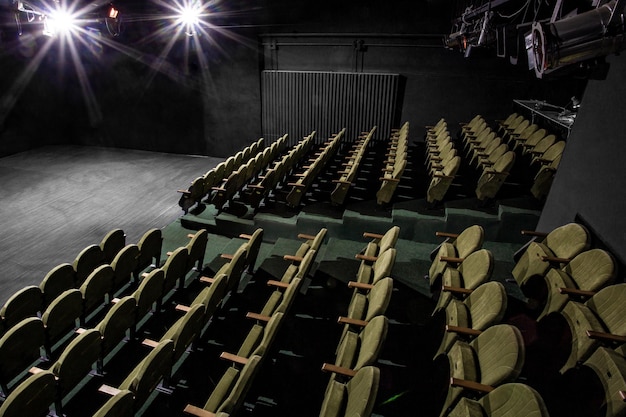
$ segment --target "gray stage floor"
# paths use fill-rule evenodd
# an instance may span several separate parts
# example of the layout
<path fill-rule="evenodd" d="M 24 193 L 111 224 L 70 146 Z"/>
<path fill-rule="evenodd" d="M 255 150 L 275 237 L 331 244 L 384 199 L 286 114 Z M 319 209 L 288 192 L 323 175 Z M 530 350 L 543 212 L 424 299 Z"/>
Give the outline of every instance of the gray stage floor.
<path fill-rule="evenodd" d="M 72 262 L 80 250 L 91 244 L 97 244 L 108 231 L 115 228 L 122 228 L 127 233 L 127 243 L 136 243 L 144 232 L 153 227 L 163 228 L 183 213 L 177 203 L 180 195 L 175 191 L 187 187 L 191 181 L 217 164 L 222 158 L 190 156 L 121 149 L 71 146 L 42 147 L 0 159 L 0 190 L 2 198 L 0 208 L 0 305 L 17 290 L 27 285 L 37 285 L 50 269 L 62 262 Z"/>

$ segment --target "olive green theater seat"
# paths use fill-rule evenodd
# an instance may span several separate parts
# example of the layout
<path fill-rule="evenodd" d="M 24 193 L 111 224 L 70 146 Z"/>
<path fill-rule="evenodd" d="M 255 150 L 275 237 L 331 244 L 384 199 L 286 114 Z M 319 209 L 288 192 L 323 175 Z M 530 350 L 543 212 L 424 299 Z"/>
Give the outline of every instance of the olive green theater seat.
<path fill-rule="evenodd" d="M 26 371 L 32 363 L 40 357 L 40 348 L 44 345 L 45 339 L 43 322 L 38 317 L 31 317 L 23 320 L 15 325 L 4 334 L 0 339 L 0 386 L 5 395 L 9 394 L 9 383 L 15 378 Z"/>
<path fill-rule="evenodd" d="M 365 417 L 371 417 L 375 405 L 380 381 L 380 371 L 377 367 L 371 366 L 362 367 L 348 382 L 342 382 L 332 378 L 326 390 L 319 415 L 321 417 L 350 417 L 354 416 Z"/>
<path fill-rule="evenodd" d="M 113 229 L 106 234 L 103 238 L 99 245 L 102 252 L 103 258 L 103 262 L 110 264 L 113 260 L 117 254 L 126 244 L 126 236 L 123 230 L 119 229 Z"/>
<path fill-rule="evenodd" d="M 451 257 L 463 259 L 475 251 L 481 248 L 484 240 L 484 230 L 482 226 L 474 225 L 465 229 L 458 234 L 438 232 L 437 236 L 447 237 L 436 249 L 431 255 L 432 263 L 428 275 L 431 287 L 435 284 L 445 269 L 450 263 L 447 261 L 441 261 L 441 257 Z"/>
<path fill-rule="evenodd" d="M 56 395 L 56 383 L 54 375 L 48 371 L 43 371 L 29 377 L 14 389 L 12 393 L 7 397 L 0 407 L 0 416 L 5 417 L 44 417 L 49 414 L 49 410 L 55 399 Z"/>
<path fill-rule="evenodd" d="M 92 417 L 130 417 L 134 416 L 134 397 L 132 392 L 128 390 L 121 390 L 120 392 L 113 396 L 94 413 Z"/>

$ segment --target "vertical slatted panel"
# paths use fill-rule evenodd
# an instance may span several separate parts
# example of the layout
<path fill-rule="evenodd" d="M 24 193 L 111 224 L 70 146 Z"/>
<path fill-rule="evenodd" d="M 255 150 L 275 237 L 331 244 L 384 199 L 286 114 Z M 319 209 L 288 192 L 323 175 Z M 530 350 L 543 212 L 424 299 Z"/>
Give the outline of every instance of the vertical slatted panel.
<path fill-rule="evenodd" d="M 312 131 L 317 131 L 317 141 L 322 141 L 345 127 L 347 139 L 352 140 L 362 131 L 371 129 L 374 125 L 378 126 L 375 139 L 388 137 L 394 120 L 399 81 L 399 74 L 348 73 L 288 71 L 262 71 L 262 112 L 263 134 L 266 139 L 273 140 L 288 133 L 292 145 Z"/>

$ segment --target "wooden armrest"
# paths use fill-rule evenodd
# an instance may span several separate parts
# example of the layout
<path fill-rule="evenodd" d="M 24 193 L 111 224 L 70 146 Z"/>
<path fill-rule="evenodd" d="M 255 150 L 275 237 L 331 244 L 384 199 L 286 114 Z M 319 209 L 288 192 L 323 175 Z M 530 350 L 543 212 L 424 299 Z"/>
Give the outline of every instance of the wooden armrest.
<path fill-rule="evenodd" d="M 304 177 L 308 174 L 306 173 L 297 173 L 293 175 L 296 177 Z"/>
<path fill-rule="evenodd" d="M 348 185 L 352 183 L 350 181 L 340 180 L 332 180 L 333 184 L 334 183 L 349 184 Z"/>
<path fill-rule="evenodd" d="M 494 388 L 488 385 L 483 384 L 473 381 L 465 380 L 452 377 L 450 380 L 450 385 L 452 386 L 459 387 L 485 393 L 488 393 L 494 390 Z"/>
<path fill-rule="evenodd" d="M 212 187 L 212 190 L 215 191 L 226 191 L 225 188 L 221 187 Z"/>
<path fill-rule="evenodd" d="M 340 324 L 346 324 L 353 325 L 361 327 L 365 327 L 368 323 L 368 321 L 357 319 L 346 317 L 340 316 L 337 321 Z"/>
<path fill-rule="evenodd" d="M 248 359 L 244 357 L 234 354 L 227 352 L 222 352 L 220 355 L 220 359 L 226 360 L 243 365 L 245 365 L 248 361 Z"/>
<path fill-rule="evenodd" d="M 432 175 L 434 176 L 432 177 L 441 178 L 453 179 L 456 177 L 454 176 L 450 176 L 437 173 L 436 173 Z"/>
<path fill-rule="evenodd" d="M 87 331 L 87 329 L 80 327 L 78 328 L 74 331 L 75 333 L 80 335 L 81 334 Z"/>
<path fill-rule="evenodd" d="M 147 338 L 142 341 L 142 345 L 153 348 L 156 348 L 159 344 L 159 342 L 151 339 L 147 339 Z"/>
<path fill-rule="evenodd" d="M 459 234 L 444 232 L 439 232 L 439 231 L 434 234 L 438 237 L 455 238 L 456 238 L 460 235 Z"/>
<path fill-rule="evenodd" d="M 316 236 L 314 235 L 300 233 L 300 234 L 297 235 L 298 238 L 303 239 L 310 240 L 314 240 Z"/>
<path fill-rule="evenodd" d="M 252 184 L 248 185 L 248 188 L 254 188 L 261 189 L 265 189 L 265 187 L 259 184 Z"/>
<path fill-rule="evenodd" d="M 177 190 L 178 193 L 181 193 L 186 195 L 190 195 L 192 193 L 188 190 Z"/>
<path fill-rule="evenodd" d="M 215 278 L 213 277 L 209 277 L 201 276 L 199 280 L 200 280 L 200 282 L 212 284 L 215 282 Z"/>
<path fill-rule="evenodd" d="M 351 369 L 342 367 L 335 365 L 327 363 L 322 364 L 322 371 L 328 372 L 332 372 L 336 373 L 350 377 L 353 377 L 356 373 L 356 371 Z"/>
<path fill-rule="evenodd" d="M 145 272 L 141 274 L 141 277 L 144 278 L 148 277 L 149 273 L 147 272 Z"/>
<path fill-rule="evenodd" d="M 191 310 L 191 307 L 180 304 L 178 304 L 175 306 L 175 310 L 178 311 L 185 312 L 185 313 Z"/>
<path fill-rule="evenodd" d="M 378 239 L 382 239 L 384 236 L 385 235 L 368 232 L 364 232 L 363 235 L 364 238 Z"/>
<path fill-rule="evenodd" d="M 303 257 L 292 255 L 284 255 L 282 259 L 294 262 L 301 262 L 303 259 Z"/>
<path fill-rule="evenodd" d="M 463 334 L 472 336 L 476 336 L 481 335 L 482 331 L 470 328 L 457 326 L 447 325 L 445 327 L 446 332 Z"/>
<path fill-rule="evenodd" d="M 452 257 L 442 256 L 439 258 L 441 262 L 462 263 L 460 262 L 463 262 L 464 258 Z"/>
<path fill-rule="evenodd" d="M 300 183 L 295 183 L 291 182 L 287 184 L 288 186 L 297 187 L 305 187 L 305 185 Z"/>
<path fill-rule="evenodd" d="M 190 234 L 187 234 L 187 237 L 191 239 L 192 238 L 196 235 L 192 233 L 188 233 Z"/>
<path fill-rule="evenodd" d="M 44 371 L 44 370 L 38 367 L 34 366 L 30 368 L 28 372 L 31 374 L 37 374 Z"/>
<path fill-rule="evenodd" d="M 109 395 L 112 396 L 113 396 L 117 395 L 120 391 L 120 390 L 114 387 L 104 384 L 99 387 L 98 391 Z"/>
<path fill-rule="evenodd" d="M 626 402 L 626 391 L 620 390 L 619 389 L 619 394 L 621 399 Z"/>
<path fill-rule="evenodd" d="M 626 343 L 626 336 L 622 336 L 609 333 L 587 330 L 586 335 L 590 338 L 596 340 L 600 340 L 608 342 Z"/>
<path fill-rule="evenodd" d="M 348 288 L 367 289 L 372 289 L 374 285 L 373 284 L 365 283 L 354 281 L 349 281 L 348 286 Z"/>
<path fill-rule="evenodd" d="M 470 294 L 474 291 L 473 290 L 465 288 L 448 286 L 444 285 L 443 287 L 442 285 L 442 290 L 448 292 L 459 294 Z"/>
<path fill-rule="evenodd" d="M 120 298 L 114 297 L 116 298 L 111 299 L 111 303 L 114 304 L 115 304 L 120 301 Z"/>
<path fill-rule="evenodd" d="M 268 280 L 267 283 L 268 286 L 272 286 L 280 288 L 286 288 L 290 285 L 287 283 L 275 280 Z"/>
<path fill-rule="evenodd" d="M 174 253 L 171 251 L 170 251 L 166 252 L 167 257 L 168 256 L 170 256 Z"/>
<path fill-rule="evenodd" d="M 380 177 L 379 180 L 382 181 L 386 181 L 399 182 L 400 180 L 395 178 L 389 177 L 391 178 Z"/>
<path fill-rule="evenodd" d="M 560 263 L 566 263 L 570 262 L 570 259 L 566 258 L 555 257 L 551 256 L 545 256 L 545 255 L 540 258 L 544 261 Z"/>
<path fill-rule="evenodd" d="M 243 234 L 243 233 L 239 235 L 239 238 L 246 239 L 246 240 L 250 240 L 252 237 L 252 235 L 248 234 Z"/>
<path fill-rule="evenodd" d="M 264 315 L 257 313 L 249 312 L 246 314 L 246 318 L 248 318 L 266 322 L 270 322 L 268 321 L 272 318 L 270 316 Z"/>
<path fill-rule="evenodd" d="M 559 293 L 564 294 L 570 295 L 574 295 L 586 297 L 592 297 L 596 292 L 592 291 L 582 290 L 578 289 L 561 287 L 560 289 L 559 287 Z"/>
<path fill-rule="evenodd" d="M 231 260 L 235 257 L 234 256 L 233 254 L 220 254 L 220 256 L 222 259 Z"/>
<path fill-rule="evenodd" d="M 522 230 L 521 233 L 523 235 L 539 237 L 545 237 L 549 234 L 548 233 L 535 231 L 527 230 Z"/>
<path fill-rule="evenodd" d="M 191 405 L 192 404 L 187 404 L 184 409 L 183 411 L 188 414 L 200 417 L 215 417 L 216 415 L 215 413 L 208 411 L 205 410 L 199 407 Z"/>
<path fill-rule="evenodd" d="M 367 256 L 362 254 L 358 254 L 354 256 L 356 257 L 354 258 L 368 262 L 375 262 L 378 258 L 379 257 L 373 256 Z"/>

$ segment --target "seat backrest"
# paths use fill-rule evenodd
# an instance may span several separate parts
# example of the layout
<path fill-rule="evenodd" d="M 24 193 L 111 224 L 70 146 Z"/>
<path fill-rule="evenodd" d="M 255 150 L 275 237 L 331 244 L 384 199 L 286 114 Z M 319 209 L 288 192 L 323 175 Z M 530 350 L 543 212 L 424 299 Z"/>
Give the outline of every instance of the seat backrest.
<path fill-rule="evenodd" d="M 51 302 L 42 315 L 42 319 L 49 342 L 54 343 L 62 336 L 75 328 L 77 319 L 81 317 L 82 313 L 82 295 L 79 289 L 71 289 L 65 291 Z"/>
<path fill-rule="evenodd" d="M 378 254 L 384 253 L 387 249 L 391 248 L 395 248 L 395 246 L 399 237 L 400 230 L 400 226 L 394 226 L 387 230 L 387 231 L 379 241 L 377 242 L 378 246 Z"/>
<path fill-rule="evenodd" d="M 373 273 L 370 282 L 372 284 L 376 284 L 380 280 L 386 277 L 391 276 L 391 273 L 395 264 L 396 254 L 397 252 L 395 248 L 390 248 L 377 258 L 372 267 Z"/>
<path fill-rule="evenodd" d="M 5 329 L 11 327 L 25 318 L 37 316 L 43 309 L 43 296 L 40 287 L 33 285 L 22 288 L 15 293 L 8 299 L 0 310 L 0 316 L 4 324 Z"/>
<path fill-rule="evenodd" d="M 57 391 L 56 383 L 54 375 L 49 371 L 42 371 L 29 377 L 14 389 L 12 393 L 7 397 L 0 407 L 0 415 L 4 417 L 44 417 L 48 415 L 50 406 L 54 402 Z"/>
<path fill-rule="evenodd" d="M 126 331 L 135 325 L 137 306 L 135 298 L 129 295 L 116 302 L 109 310 L 105 316 L 95 328 L 101 333 L 102 339 L 102 348 L 103 356 L 107 354 L 125 338 Z"/>
<path fill-rule="evenodd" d="M 263 239 L 263 235 L 264 231 L 262 228 L 257 228 L 253 233 L 246 246 L 246 263 L 248 266 L 250 271 L 253 271 Z"/>
<path fill-rule="evenodd" d="M 383 315 L 375 317 L 370 321 L 368 323 L 359 334 L 360 344 L 352 369 L 358 370 L 362 367 L 375 364 L 376 360 L 377 360 L 387 336 L 388 328 L 388 319 Z"/>
<path fill-rule="evenodd" d="M 174 341 L 167 339 L 158 344 L 129 374 L 126 379 L 122 382 L 118 388 L 122 390 L 128 389 L 135 394 L 135 399 L 136 407 L 140 407 L 164 377 L 168 376 L 171 371 Z"/>
<path fill-rule="evenodd" d="M 69 289 L 74 288 L 75 284 L 75 272 L 71 264 L 67 263 L 63 263 L 55 267 L 48 272 L 39 285 L 40 289 L 43 294 L 43 298 L 44 306 L 46 306 L 62 293 Z"/>
<path fill-rule="evenodd" d="M 583 368 L 589 368 L 593 370 L 601 381 L 601 385 L 604 390 L 605 399 L 602 408 L 606 410 L 604 416 L 623 416 L 626 412 L 626 403 L 618 392 L 623 391 L 626 384 L 626 358 L 619 353 L 612 349 L 600 346 L 594 352 L 583 364 Z"/>
<path fill-rule="evenodd" d="M 130 282 L 132 274 L 138 267 L 139 247 L 134 244 L 129 244 L 120 250 L 111 262 L 111 266 L 114 272 L 113 283 L 113 289 L 116 290 L 122 287 L 126 284 Z"/>
<path fill-rule="evenodd" d="M 473 225 L 463 230 L 452 242 L 453 245 L 456 250 L 457 257 L 464 258 L 473 252 L 481 248 L 484 240 L 484 230 L 482 226 L 478 225 Z"/>
<path fill-rule="evenodd" d="M 208 241 L 208 233 L 206 229 L 201 229 L 196 232 L 187 245 L 188 254 L 187 269 L 190 272 L 196 262 L 199 264 L 197 266 L 198 270 L 202 270 L 203 266 L 201 264 L 204 258 Z"/>
<path fill-rule="evenodd" d="M 165 276 L 163 269 L 157 268 L 149 273 L 146 277 L 143 278 L 138 287 L 134 292 L 132 296 L 136 299 L 137 307 L 137 316 L 139 320 L 147 314 L 151 310 L 154 303 L 162 299 Z"/>
<path fill-rule="evenodd" d="M 548 148 L 543 154 L 542 159 L 549 161 L 553 161 L 556 157 L 561 155 L 562 154 L 566 144 L 565 141 L 557 141 Z"/>
<path fill-rule="evenodd" d="M 327 228 L 321 228 L 315 236 L 315 238 L 310 241 L 306 241 L 309 245 L 311 250 L 319 251 L 319 249 L 323 242 L 327 233 Z"/>
<path fill-rule="evenodd" d="M 467 256 L 459 266 L 458 269 L 462 275 L 463 283 L 463 287 L 467 289 L 476 289 L 481 284 L 489 280 L 492 274 L 494 267 L 494 260 L 492 252 L 486 249 L 480 249 Z"/>
<path fill-rule="evenodd" d="M 224 400 L 217 411 L 220 412 L 225 412 L 233 415 L 240 407 L 244 400 L 247 393 L 252 385 L 259 368 L 261 357 L 256 355 L 252 355 L 241 370 L 237 379 L 228 396 Z"/>
<path fill-rule="evenodd" d="M 610 334 L 626 335 L 626 320 L 624 320 L 626 312 L 626 303 L 623 302 L 626 300 L 626 283 L 621 283 L 606 287 L 598 292 L 585 303 L 600 319 Z"/>
<path fill-rule="evenodd" d="M 568 223 L 553 230 L 543 239 L 542 243 L 548 247 L 553 252 L 555 256 L 570 259 L 589 248 L 590 244 L 590 235 L 585 226 L 577 223 Z"/>
<path fill-rule="evenodd" d="M 347 401 L 345 405 L 345 411 L 341 416 L 358 416 L 367 417 L 371 416 L 376 400 L 380 378 L 380 372 L 378 368 L 373 366 L 367 366 L 360 369 L 356 374 L 346 385 Z"/>
<path fill-rule="evenodd" d="M 563 270 L 574 280 L 578 287 L 577 289 L 594 291 L 612 283 L 615 279 L 617 274 L 617 263 L 611 254 L 607 251 L 598 248 L 594 248 L 583 252 L 574 257 L 570 262 L 563 267 Z"/>
<path fill-rule="evenodd" d="M 284 313 L 280 312 L 276 312 L 271 317 L 269 321 L 265 324 L 255 324 L 238 350 L 237 355 L 247 358 L 253 355 L 257 355 L 263 357 L 272 344 L 284 317 Z"/>
<path fill-rule="evenodd" d="M 140 252 L 138 262 L 138 268 L 143 269 L 151 264 L 153 259 L 155 260 L 155 266 L 159 267 L 162 247 L 162 230 L 154 228 L 145 232 L 137 244 Z"/>
<path fill-rule="evenodd" d="M 40 349 L 44 344 L 45 339 L 44 334 L 44 328 L 42 320 L 36 317 L 31 317 L 23 320 L 16 324 L 3 335 L 0 339 L 0 382 L 5 388 L 9 382 L 30 366 L 36 359 L 40 357 Z"/>
<path fill-rule="evenodd" d="M 494 324 L 501 322 L 506 311 L 507 305 L 507 295 L 503 284 L 497 281 L 491 281 L 482 284 L 475 289 L 464 301 L 470 313 L 470 321 L 471 328 L 478 330 L 483 330 Z"/>
<path fill-rule="evenodd" d="M 100 407 L 92 417 L 130 417 L 134 416 L 134 396 L 132 392 L 128 390 L 122 390 L 112 397 L 104 404 Z"/>
<path fill-rule="evenodd" d="M 76 273 L 76 285 L 80 286 L 84 282 L 94 269 L 104 263 L 104 257 L 100 246 L 96 245 L 90 245 L 85 248 L 78 254 L 73 263 L 73 267 Z"/>
<path fill-rule="evenodd" d="M 228 285 L 227 287 L 228 291 L 236 291 L 238 287 L 243 273 L 246 265 L 246 248 L 243 244 L 237 250 L 228 264 L 227 263 L 226 273 L 228 277 Z"/>
<path fill-rule="evenodd" d="M 111 263 L 114 258 L 119 251 L 125 246 L 126 242 L 126 235 L 122 229 L 113 229 L 106 234 L 103 238 L 99 245 L 101 249 L 103 256 L 103 262 L 107 263 Z"/>
<path fill-rule="evenodd" d="M 64 393 L 71 391 L 82 379 L 88 375 L 92 368 L 92 365 L 99 359 L 101 352 L 101 335 L 99 331 L 95 329 L 89 329 L 80 334 L 69 343 L 60 356 L 50 369 L 59 380 L 59 384 L 62 388 Z"/>
<path fill-rule="evenodd" d="M 485 412 L 486 417 L 549 417 L 548 410 L 542 398 L 538 392 L 530 386 L 519 383 L 510 383 L 501 385 L 480 399 L 479 402 Z"/>
<path fill-rule="evenodd" d="M 163 293 L 164 296 L 169 293 L 172 289 L 176 287 L 177 282 L 183 282 L 187 272 L 188 251 L 186 247 L 179 247 L 170 254 L 162 268 L 165 274 Z"/>
<path fill-rule="evenodd" d="M 313 265 L 314 260 L 317 254 L 317 250 L 308 250 L 299 265 L 296 272 L 293 277 L 303 279 L 307 277 Z"/>
<path fill-rule="evenodd" d="M 170 328 L 166 333 L 161 340 L 165 340 L 170 339 L 174 341 L 174 345 L 173 362 L 175 363 L 182 355 L 191 344 L 199 335 L 204 323 L 204 305 L 198 304 L 192 307 L 189 311 L 175 323 Z"/>
<path fill-rule="evenodd" d="M 525 347 L 523 338 L 520 331 L 517 327 L 506 324 L 498 324 L 488 328 L 473 340 L 470 344 L 476 356 L 477 362 L 479 369 L 479 382 L 487 385 L 496 386 L 516 380 L 521 372 L 525 359 Z"/>
<path fill-rule="evenodd" d="M 372 320 L 376 316 L 385 314 L 393 292 L 393 278 L 387 277 L 378 281 L 368 293 L 366 297 L 367 299 L 367 304 L 364 317 L 353 317 L 368 321 Z"/>
<path fill-rule="evenodd" d="M 103 303 L 106 295 L 111 291 L 113 280 L 113 270 L 110 265 L 101 265 L 94 270 L 87 278 L 81 286 L 80 290 L 83 297 L 84 314 L 87 314 L 95 309 L 98 305 Z"/>
<path fill-rule="evenodd" d="M 203 288 L 192 302 L 191 306 L 198 304 L 204 305 L 204 322 L 206 323 L 213 315 L 226 295 L 228 282 L 228 276 L 225 274 L 220 274 L 215 277 L 215 281 L 208 287 Z"/>

